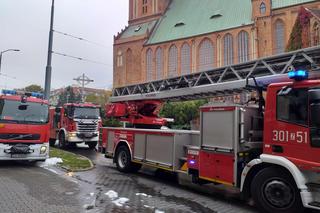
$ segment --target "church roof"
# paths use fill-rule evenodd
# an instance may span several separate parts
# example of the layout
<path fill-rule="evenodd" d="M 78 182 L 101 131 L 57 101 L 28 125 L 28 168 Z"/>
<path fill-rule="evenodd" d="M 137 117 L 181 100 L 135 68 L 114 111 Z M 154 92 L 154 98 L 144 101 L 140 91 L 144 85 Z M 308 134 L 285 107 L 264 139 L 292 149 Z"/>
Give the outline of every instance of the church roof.
<path fill-rule="evenodd" d="M 318 1 L 316 0 L 272 0 L 272 9 L 277 9 L 286 7 L 300 4 L 312 2 Z"/>
<path fill-rule="evenodd" d="M 153 44 L 190 37 L 233 28 L 245 25 L 254 24 L 251 18 L 252 10 L 251 0 L 172 0 L 172 1 L 163 17 L 160 19 L 147 43 L 148 44 Z"/>
<path fill-rule="evenodd" d="M 146 34 L 148 30 L 151 32 L 157 21 L 155 20 L 153 21 L 152 21 L 141 24 L 134 25 L 130 26 L 122 33 L 120 38 L 127 38 L 135 36 L 140 36 Z"/>

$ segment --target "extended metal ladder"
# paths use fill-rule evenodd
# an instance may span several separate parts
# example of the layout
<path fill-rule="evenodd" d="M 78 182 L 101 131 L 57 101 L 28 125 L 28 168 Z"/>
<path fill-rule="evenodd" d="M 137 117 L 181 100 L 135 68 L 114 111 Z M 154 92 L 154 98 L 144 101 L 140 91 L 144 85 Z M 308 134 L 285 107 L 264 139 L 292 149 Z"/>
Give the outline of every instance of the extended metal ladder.
<path fill-rule="evenodd" d="M 140 84 L 132 85 L 114 89 L 110 102 L 117 102 L 126 101 L 149 100 L 153 99 L 162 100 L 192 100 L 226 94 L 240 93 L 246 90 L 246 79 L 250 76 L 254 76 L 260 84 L 266 84 L 283 81 L 287 79 L 288 68 L 293 67 L 297 69 L 305 69 L 309 70 L 312 77 L 320 70 L 320 46 L 316 46 L 291 52 L 263 58 L 246 62 L 195 73 L 177 77 L 154 81 Z M 251 79 L 248 83 L 253 83 Z"/>

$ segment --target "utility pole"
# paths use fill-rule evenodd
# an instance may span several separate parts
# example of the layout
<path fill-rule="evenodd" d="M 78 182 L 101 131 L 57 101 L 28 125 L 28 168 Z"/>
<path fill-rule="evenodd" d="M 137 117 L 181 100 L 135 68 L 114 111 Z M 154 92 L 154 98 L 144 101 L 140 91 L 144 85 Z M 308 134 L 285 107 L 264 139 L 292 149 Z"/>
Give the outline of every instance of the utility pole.
<path fill-rule="evenodd" d="M 52 55 L 53 37 L 53 32 L 54 14 L 54 1 L 56 0 L 52 0 L 51 13 L 50 29 L 49 34 L 48 54 L 47 61 L 46 71 L 45 78 L 45 99 L 48 100 L 49 100 L 50 96 L 51 84 L 51 78 L 52 68 L 51 64 L 52 60 Z"/>
<path fill-rule="evenodd" d="M 83 74 L 77 78 L 72 79 L 78 82 L 78 84 L 82 85 L 81 86 L 81 97 L 83 103 L 84 101 L 84 91 L 85 85 L 87 85 L 92 82 L 94 82 L 94 80 L 89 79 L 89 77 L 84 74 Z"/>

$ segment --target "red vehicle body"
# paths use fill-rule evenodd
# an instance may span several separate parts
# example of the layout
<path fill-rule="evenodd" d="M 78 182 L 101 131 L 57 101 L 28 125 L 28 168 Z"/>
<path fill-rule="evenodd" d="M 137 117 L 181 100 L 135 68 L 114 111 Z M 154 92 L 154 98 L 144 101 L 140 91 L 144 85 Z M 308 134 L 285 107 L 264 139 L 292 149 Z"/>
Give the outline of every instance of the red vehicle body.
<path fill-rule="evenodd" d="M 0 160 L 20 160 L 43 161 L 49 157 L 49 128 L 48 111 L 49 109 L 48 102 L 37 97 L 32 97 L 32 93 L 19 95 L 14 91 L 3 90 L 4 95 L 0 95 L 0 109 L 1 107 L 0 116 Z"/>
<path fill-rule="evenodd" d="M 100 110 L 100 106 L 94 104 L 88 103 L 69 103 L 63 105 L 63 107 L 54 108 L 50 108 L 50 145 L 54 145 L 57 139 L 59 140 L 59 147 L 64 147 L 67 145 L 85 142 L 90 148 L 95 148 L 99 139 L 99 126 L 101 126 Z"/>
<path fill-rule="evenodd" d="M 232 104 L 209 104 L 200 108 L 201 131 L 162 130 L 123 128 L 102 128 L 101 149 L 105 156 L 114 159 L 118 169 L 123 172 L 136 171 L 143 165 L 150 166 L 166 170 L 190 177 L 193 183 L 204 184 L 221 184 L 238 189 L 245 199 L 253 198 L 256 204 L 262 209 L 269 212 L 301 212 L 305 207 L 320 210 L 320 89 L 320 80 L 292 80 L 288 79 L 284 82 L 271 84 L 267 87 L 264 107 L 247 104 L 242 105 Z"/>

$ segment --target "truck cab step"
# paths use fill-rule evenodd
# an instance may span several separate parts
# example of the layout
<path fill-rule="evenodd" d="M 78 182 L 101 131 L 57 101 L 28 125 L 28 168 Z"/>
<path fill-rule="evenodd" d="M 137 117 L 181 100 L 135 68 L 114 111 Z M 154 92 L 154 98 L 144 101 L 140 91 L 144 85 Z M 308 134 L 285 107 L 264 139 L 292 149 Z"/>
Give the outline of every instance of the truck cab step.
<path fill-rule="evenodd" d="M 320 207 L 320 202 L 318 202 L 314 201 L 314 202 L 309 203 L 310 206 L 319 207 Z"/>

